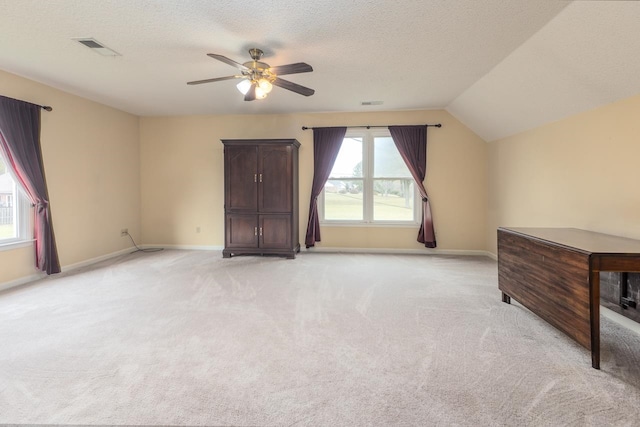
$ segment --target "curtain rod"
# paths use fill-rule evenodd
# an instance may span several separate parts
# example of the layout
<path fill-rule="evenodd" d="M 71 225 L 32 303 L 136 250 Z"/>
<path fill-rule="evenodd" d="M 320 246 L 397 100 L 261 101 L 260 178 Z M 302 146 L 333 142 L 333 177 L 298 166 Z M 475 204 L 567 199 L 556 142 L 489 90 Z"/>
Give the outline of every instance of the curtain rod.
<path fill-rule="evenodd" d="M 50 106 L 45 106 L 37 104 L 32 103 L 27 101 L 21 100 L 18 99 L 5 96 L 2 96 L 5 98 L 12 99 L 17 101 L 24 102 L 34 105 L 49 112 L 52 111 L 52 107 Z"/>
<path fill-rule="evenodd" d="M 368 129 L 375 128 L 387 128 L 392 125 L 381 126 L 381 125 L 377 126 L 363 125 L 361 126 L 345 126 L 348 128 L 364 128 Z M 435 127 L 439 128 L 443 125 L 439 123 L 437 124 L 426 124 L 423 126 L 430 127 Z M 322 127 L 310 127 L 302 126 L 302 130 L 314 129 L 318 128 L 319 129 Z"/>

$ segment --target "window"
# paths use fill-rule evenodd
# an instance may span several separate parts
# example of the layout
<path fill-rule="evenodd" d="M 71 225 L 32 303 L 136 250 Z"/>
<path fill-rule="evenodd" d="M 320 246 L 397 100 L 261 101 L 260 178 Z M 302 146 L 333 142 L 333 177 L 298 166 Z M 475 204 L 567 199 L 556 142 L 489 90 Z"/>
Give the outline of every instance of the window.
<path fill-rule="evenodd" d="M 15 181 L 1 154 L 0 155 L 0 245 L 2 245 L 30 240 L 29 231 L 31 227 L 30 220 L 30 204 L 26 195 L 19 184 Z"/>
<path fill-rule="evenodd" d="M 388 132 L 368 132 L 348 133 L 345 137 L 330 176 L 325 185 L 320 202 L 320 216 L 323 223 L 401 224 L 417 224 L 416 201 L 416 191 L 413 179 Z"/>

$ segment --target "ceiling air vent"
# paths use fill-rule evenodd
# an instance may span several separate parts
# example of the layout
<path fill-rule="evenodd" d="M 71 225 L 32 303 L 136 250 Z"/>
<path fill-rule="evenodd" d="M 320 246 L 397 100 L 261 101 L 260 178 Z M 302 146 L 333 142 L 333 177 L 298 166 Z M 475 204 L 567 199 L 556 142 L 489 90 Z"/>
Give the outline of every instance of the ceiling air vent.
<path fill-rule="evenodd" d="M 75 38 L 71 39 L 89 48 L 95 52 L 103 56 L 120 56 L 122 55 L 107 47 L 96 40 L 92 38 Z"/>

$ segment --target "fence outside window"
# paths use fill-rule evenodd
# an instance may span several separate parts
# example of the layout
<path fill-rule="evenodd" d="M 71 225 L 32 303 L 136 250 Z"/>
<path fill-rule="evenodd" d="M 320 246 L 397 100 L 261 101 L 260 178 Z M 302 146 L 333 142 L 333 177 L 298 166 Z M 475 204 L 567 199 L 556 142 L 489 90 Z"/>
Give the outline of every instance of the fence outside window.
<path fill-rule="evenodd" d="M 0 207 L 0 225 L 4 225 L 13 224 L 14 222 L 13 214 L 14 212 L 14 208 L 12 207 Z"/>

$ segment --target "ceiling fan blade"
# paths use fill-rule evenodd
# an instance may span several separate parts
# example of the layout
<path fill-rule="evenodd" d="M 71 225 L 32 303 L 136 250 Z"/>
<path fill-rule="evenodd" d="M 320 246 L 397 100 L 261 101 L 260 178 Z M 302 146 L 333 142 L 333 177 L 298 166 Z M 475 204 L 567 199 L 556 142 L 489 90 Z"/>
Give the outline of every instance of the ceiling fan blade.
<path fill-rule="evenodd" d="M 270 71 L 277 75 L 282 75 L 300 73 L 312 72 L 313 68 L 308 64 L 301 62 L 297 63 L 271 67 Z"/>
<path fill-rule="evenodd" d="M 215 78 L 201 80 L 195 81 L 187 82 L 188 85 L 194 85 L 213 82 L 228 80 L 240 78 L 244 78 L 246 76 L 238 75 L 233 75 L 235 76 L 230 76 Z"/>
<path fill-rule="evenodd" d="M 306 96 L 312 96 L 315 92 L 314 90 L 297 84 L 280 78 L 276 78 L 272 83 L 272 84 L 283 88 L 297 93 Z"/>
<path fill-rule="evenodd" d="M 244 100 L 247 101 L 252 101 L 256 99 L 256 85 L 255 83 L 251 85 L 248 91 L 245 95 Z"/>
<path fill-rule="evenodd" d="M 247 71 L 250 69 L 249 68 L 224 56 L 216 54 L 212 54 L 210 53 L 206 55 L 210 57 L 235 67 L 243 71 Z"/>

